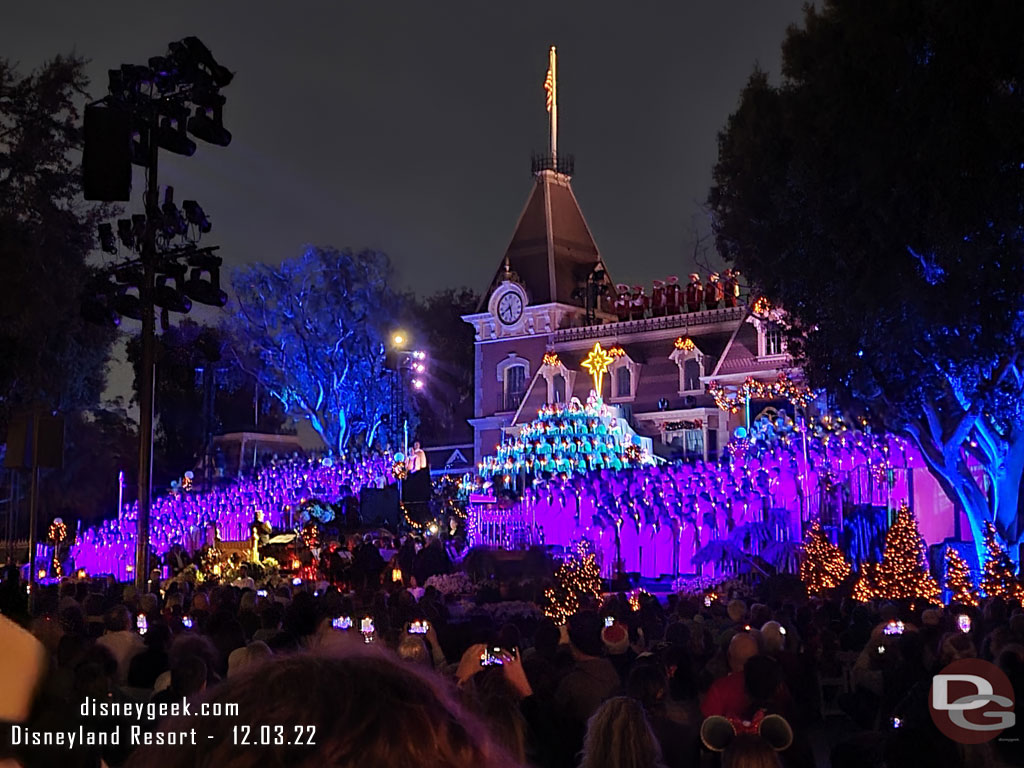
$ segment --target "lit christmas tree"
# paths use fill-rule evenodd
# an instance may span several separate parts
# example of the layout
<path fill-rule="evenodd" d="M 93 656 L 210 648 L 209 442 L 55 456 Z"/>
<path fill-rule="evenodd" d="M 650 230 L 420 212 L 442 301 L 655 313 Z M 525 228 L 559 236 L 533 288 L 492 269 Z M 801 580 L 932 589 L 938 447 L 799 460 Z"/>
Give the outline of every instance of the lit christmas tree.
<path fill-rule="evenodd" d="M 858 602 L 866 603 L 874 599 L 877 595 L 877 591 L 875 585 L 874 573 L 876 569 L 874 563 L 863 563 L 857 580 L 853 589 L 852 598 Z"/>
<path fill-rule="evenodd" d="M 946 554 L 945 586 L 950 592 L 950 604 L 960 604 L 966 606 L 977 607 L 979 603 L 978 595 L 967 564 L 960 554 L 952 547 L 947 547 Z"/>
<path fill-rule="evenodd" d="M 986 521 L 984 533 L 987 555 L 981 582 L 981 587 L 987 597 L 1001 597 L 1011 600 L 1015 599 L 1019 600 L 1024 599 L 1024 588 L 1017 579 L 1013 563 L 1006 549 L 997 542 L 995 529 L 991 522 Z"/>
<path fill-rule="evenodd" d="M 577 557 L 569 557 L 560 564 L 555 574 L 555 585 L 544 592 L 547 604 L 544 610 L 545 615 L 553 619 L 560 625 L 580 609 L 582 599 L 587 596 L 597 598 L 601 597 L 601 577 L 595 554 L 591 552 L 587 541 L 577 544 Z"/>
<path fill-rule="evenodd" d="M 930 573 L 926 557 L 926 547 L 918 529 L 916 519 L 904 503 L 897 513 L 896 519 L 887 533 L 881 562 L 878 567 L 876 581 L 876 594 L 891 599 L 923 600 L 932 603 L 938 603 L 940 591 L 937 583 Z"/>
<path fill-rule="evenodd" d="M 817 520 L 812 525 L 803 544 L 804 557 L 800 566 L 800 577 L 811 595 L 820 595 L 839 586 L 850 575 L 851 567 L 840 549 L 829 540 Z"/>

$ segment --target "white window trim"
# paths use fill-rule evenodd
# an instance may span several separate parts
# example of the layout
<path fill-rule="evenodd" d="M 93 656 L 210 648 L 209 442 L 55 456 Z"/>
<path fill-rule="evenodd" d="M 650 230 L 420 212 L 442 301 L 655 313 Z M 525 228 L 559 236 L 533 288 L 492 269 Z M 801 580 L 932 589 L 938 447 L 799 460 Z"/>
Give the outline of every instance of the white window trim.
<path fill-rule="evenodd" d="M 781 328 L 780 324 L 769 319 L 751 316 L 749 320 L 755 327 L 757 332 L 757 359 L 760 361 L 780 361 L 789 359 L 785 335 L 782 335 L 781 344 L 781 352 L 772 354 L 768 354 L 767 347 L 767 333 L 770 325 L 777 325 Z"/>
<path fill-rule="evenodd" d="M 561 374 L 565 382 L 566 403 L 572 396 L 574 381 L 570 371 L 559 361 L 558 365 L 542 365 L 539 373 L 544 379 L 546 383 L 546 402 L 549 406 L 554 403 L 554 376 Z"/>
<path fill-rule="evenodd" d="M 678 394 L 682 396 L 685 395 L 698 395 L 704 393 L 704 386 L 700 381 L 706 375 L 705 366 L 705 357 L 698 347 L 694 347 L 694 349 L 688 350 L 675 349 L 669 356 L 677 365 L 679 377 L 678 382 Z M 699 367 L 699 372 L 698 381 L 700 384 L 697 388 L 689 389 L 685 389 L 685 363 L 691 360 L 696 360 Z"/>
<path fill-rule="evenodd" d="M 623 354 L 615 359 L 608 367 L 608 374 L 611 378 L 610 385 L 610 392 L 607 402 L 612 403 L 632 402 L 636 399 L 640 372 L 642 365 L 632 360 L 628 354 Z M 628 396 L 611 395 L 616 391 L 616 383 L 617 371 L 622 368 L 627 368 L 630 373 L 630 392 Z"/>
<path fill-rule="evenodd" d="M 506 383 L 506 373 L 509 368 L 516 366 L 521 366 L 525 367 L 525 380 L 528 386 L 531 376 L 531 368 L 530 361 L 512 352 L 504 359 L 499 362 L 496 367 L 496 375 L 497 381 L 503 385 Z"/>

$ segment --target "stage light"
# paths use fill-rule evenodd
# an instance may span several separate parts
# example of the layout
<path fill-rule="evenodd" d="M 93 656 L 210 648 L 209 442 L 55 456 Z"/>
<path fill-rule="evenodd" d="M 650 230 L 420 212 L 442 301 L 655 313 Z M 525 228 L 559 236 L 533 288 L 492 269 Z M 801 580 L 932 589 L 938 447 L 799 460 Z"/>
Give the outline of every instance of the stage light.
<path fill-rule="evenodd" d="M 183 290 L 193 300 L 209 306 L 222 307 L 227 303 L 227 294 L 219 287 L 219 266 L 215 266 L 207 268 L 194 267 L 188 279 L 184 284 Z M 210 282 L 201 279 L 204 272 L 208 272 L 210 276 Z"/>
<path fill-rule="evenodd" d="M 143 314 L 141 301 L 137 293 L 128 293 L 129 287 L 124 285 L 112 298 L 111 304 L 115 312 L 124 317 L 141 321 Z"/>
<path fill-rule="evenodd" d="M 185 119 L 179 118 L 163 117 L 155 133 L 158 146 L 171 152 L 185 156 L 192 156 L 196 150 L 196 144 L 185 133 Z"/>
<path fill-rule="evenodd" d="M 165 236 L 172 237 L 179 235 L 183 235 L 187 233 L 187 224 L 183 215 L 173 202 L 174 190 L 172 186 L 166 186 L 165 191 L 164 202 L 161 208 L 162 216 L 161 225 L 161 229 Z"/>
<path fill-rule="evenodd" d="M 102 250 L 109 254 L 117 254 L 118 251 L 116 238 L 115 238 L 112 225 L 108 222 L 98 224 L 98 231 L 100 243 Z"/>
<path fill-rule="evenodd" d="M 413 358 L 418 360 L 422 360 L 426 359 L 426 354 L 423 350 L 418 350 L 413 352 Z"/>
<path fill-rule="evenodd" d="M 188 223 L 196 225 L 201 233 L 205 234 L 211 232 L 212 226 L 204 211 L 195 200 L 184 200 L 182 206 L 185 216 Z"/>
<path fill-rule="evenodd" d="M 166 92 L 174 89 L 177 83 L 178 77 L 178 70 L 171 58 L 158 56 L 149 58 L 148 63 L 153 75 L 153 81 L 157 88 L 162 92 Z"/>
<path fill-rule="evenodd" d="M 115 287 L 110 284 L 103 282 L 93 286 L 95 293 L 85 296 L 82 301 L 81 308 L 82 317 L 88 322 L 109 327 L 117 327 L 120 322 L 120 317 L 110 306 L 107 300 L 107 293 Z"/>
<path fill-rule="evenodd" d="M 221 105 L 214 107 L 210 110 L 201 106 L 196 108 L 194 116 L 188 119 L 188 131 L 199 139 L 218 146 L 227 146 L 231 143 L 232 134 L 223 126 L 222 109 Z M 207 113 L 212 110 L 212 117 Z"/>
<path fill-rule="evenodd" d="M 227 86 L 233 80 L 233 74 L 225 67 L 216 62 L 211 52 L 197 37 L 189 36 L 181 41 L 197 63 L 201 64 L 212 78 L 214 83 L 218 88 Z"/>
<path fill-rule="evenodd" d="M 418 373 L 425 373 L 426 368 L 423 364 L 419 363 L 415 363 L 412 368 Z"/>
<path fill-rule="evenodd" d="M 133 225 L 131 219 L 119 219 L 117 227 L 118 236 L 122 244 L 129 249 L 134 249 L 136 241 L 133 229 Z"/>
<path fill-rule="evenodd" d="M 406 342 L 406 336 L 401 332 L 396 332 L 392 338 L 392 344 L 397 348 L 403 347 Z"/>
<path fill-rule="evenodd" d="M 425 386 L 423 380 L 417 378 L 412 380 L 412 384 L 415 389 L 420 390 Z"/>
<path fill-rule="evenodd" d="M 179 270 L 169 274 L 158 275 L 154 289 L 153 300 L 155 305 L 170 312 L 187 313 L 191 310 L 192 302 L 181 290 L 181 285 L 184 274 L 184 266 Z M 168 279 L 173 279 L 175 284 L 173 287 L 167 284 Z"/>

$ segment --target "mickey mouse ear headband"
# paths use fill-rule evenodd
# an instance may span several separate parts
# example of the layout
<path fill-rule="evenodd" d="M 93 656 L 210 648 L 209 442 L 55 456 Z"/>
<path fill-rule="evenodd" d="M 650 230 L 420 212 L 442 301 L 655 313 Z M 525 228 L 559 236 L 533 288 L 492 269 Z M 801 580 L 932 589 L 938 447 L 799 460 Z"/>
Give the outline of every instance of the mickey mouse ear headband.
<path fill-rule="evenodd" d="M 758 735 L 776 751 L 783 751 L 791 745 L 793 740 L 793 732 L 788 722 L 780 715 L 765 715 L 760 711 L 753 720 L 747 721 L 719 716 L 713 716 L 704 720 L 700 730 L 701 739 L 705 746 L 712 751 L 720 752 L 725 750 L 737 735 L 742 734 Z"/>

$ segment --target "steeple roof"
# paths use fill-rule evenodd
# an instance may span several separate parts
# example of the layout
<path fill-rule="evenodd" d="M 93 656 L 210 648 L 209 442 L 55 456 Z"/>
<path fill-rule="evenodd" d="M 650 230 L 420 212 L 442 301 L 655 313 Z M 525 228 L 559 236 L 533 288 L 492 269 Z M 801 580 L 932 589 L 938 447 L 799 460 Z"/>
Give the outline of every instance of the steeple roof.
<path fill-rule="evenodd" d="M 511 240 L 483 299 L 485 304 L 492 291 L 505 279 L 506 266 L 517 275 L 527 291 L 532 305 L 556 302 L 583 307 L 583 299 L 572 296 L 599 263 L 603 265 L 599 251 L 571 188 L 569 175 L 549 169 L 537 171 L 534 186 L 519 219 Z"/>

